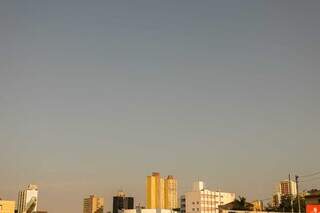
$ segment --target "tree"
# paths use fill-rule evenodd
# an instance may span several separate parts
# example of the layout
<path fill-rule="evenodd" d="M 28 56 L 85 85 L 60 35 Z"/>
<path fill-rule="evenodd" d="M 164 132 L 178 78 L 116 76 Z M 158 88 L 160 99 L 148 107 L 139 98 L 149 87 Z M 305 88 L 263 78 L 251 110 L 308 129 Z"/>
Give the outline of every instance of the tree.
<path fill-rule="evenodd" d="M 246 202 L 246 198 L 244 197 L 239 196 L 239 198 L 237 199 L 235 199 L 232 210 L 241 210 L 248 211 L 252 210 L 252 204 Z"/>
<path fill-rule="evenodd" d="M 281 196 L 281 202 L 280 204 L 275 210 L 279 212 L 291 212 L 292 208 L 291 201 L 292 197 L 291 195 Z M 293 210 L 294 212 L 298 212 L 299 210 L 298 205 L 298 201 L 297 197 L 293 197 Z M 301 211 L 301 212 L 305 212 L 305 201 L 304 199 L 300 197 Z"/>

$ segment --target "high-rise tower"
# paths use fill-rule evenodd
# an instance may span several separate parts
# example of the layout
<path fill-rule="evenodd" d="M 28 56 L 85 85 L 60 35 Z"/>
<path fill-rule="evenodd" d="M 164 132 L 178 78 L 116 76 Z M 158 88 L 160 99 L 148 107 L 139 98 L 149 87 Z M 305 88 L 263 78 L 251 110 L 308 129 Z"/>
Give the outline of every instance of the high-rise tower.
<path fill-rule="evenodd" d="M 119 210 L 128 209 L 133 209 L 134 207 L 134 198 L 132 197 L 126 197 L 125 193 L 123 191 L 119 191 L 117 196 L 114 196 L 113 199 L 113 213 L 119 213 Z"/>
<path fill-rule="evenodd" d="M 146 187 L 146 205 L 148 209 L 165 208 L 164 186 L 164 179 L 160 177 L 160 173 L 153 172 L 151 176 L 147 176 Z"/>
<path fill-rule="evenodd" d="M 83 213 L 103 213 L 104 203 L 104 199 L 100 197 L 94 196 L 96 195 L 92 195 L 88 198 L 86 198 L 84 199 L 83 208 Z"/>
<path fill-rule="evenodd" d="M 168 209 L 173 209 L 178 208 L 178 200 L 177 185 L 177 181 L 173 176 L 169 175 L 165 180 L 165 208 Z"/>
<path fill-rule="evenodd" d="M 36 185 L 30 185 L 32 184 L 28 185 L 27 189 L 24 190 L 19 192 L 18 199 L 18 203 L 17 210 L 18 208 L 18 213 L 31 212 L 33 212 L 32 213 L 37 211 L 38 195 L 38 189 Z"/>

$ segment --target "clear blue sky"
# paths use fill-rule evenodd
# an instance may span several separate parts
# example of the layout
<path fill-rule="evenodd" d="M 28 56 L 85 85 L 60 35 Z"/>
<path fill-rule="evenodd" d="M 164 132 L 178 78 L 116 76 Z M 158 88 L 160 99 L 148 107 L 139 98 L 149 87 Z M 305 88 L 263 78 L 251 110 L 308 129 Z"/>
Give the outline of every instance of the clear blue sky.
<path fill-rule="evenodd" d="M 268 0 L 217 1 L 171 0 L 117 0 L 111 1 L 49 0 L 1 0 L 0 8 L 0 197 L 7 199 L 16 199 L 18 190 L 32 182 L 40 187 L 40 207 L 51 212 L 78 213 L 82 211 L 82 198 L 94 192 L 105 197 L 107 209 L 111 210 L 111 196 L 121 187 L 143 204 L 145 191 L 145 177 L 153 171 L 158 171 L 165 175 L 172 174 L 178 178 L 181 193 L 190 189 L 193 180 L 202 178 L 211 189 L 219 189 L 247 196 L 250 200 L 270 197 L 278 180 L 285 178 L 289 172 L 303 174 L 319 170 L 320 90 L 320 1 Z M 304 183 L 301 188 L 319 187 L 319 180 Z"/>

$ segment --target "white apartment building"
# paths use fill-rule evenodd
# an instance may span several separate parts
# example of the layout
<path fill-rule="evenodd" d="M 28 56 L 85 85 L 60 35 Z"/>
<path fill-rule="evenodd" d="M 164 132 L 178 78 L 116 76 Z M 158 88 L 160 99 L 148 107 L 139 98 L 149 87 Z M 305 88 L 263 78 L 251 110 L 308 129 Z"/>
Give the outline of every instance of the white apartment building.
<path fill-rule="evenodd" d="M 219 206 L 222 205 L 232 202 L 235 200 L 235 193 L 231 193 L 218 191 L 211 191 L 207 189 L 206 190 L 204 184 L 202 181 L 198 181 L 193 184 L 193 191 L 189 192 L 186 192 L 185 195 L 181 196 L 181 200 L 180 204 L 181 209 L 181 213 L 218 213 L 219 211 Z"/>
<path fill-rule="evenodd" d="M 18 204 L 17 209 L 18 209 L 18 213 L 24 213 L 28 211 L 31 212 L 35 212 L 37 211 L 38 195 L 38 190 L 37 186 L 33 185 L 28 185 L 27 189 L 24 190 L 19 192 L 18 200 Z"/>

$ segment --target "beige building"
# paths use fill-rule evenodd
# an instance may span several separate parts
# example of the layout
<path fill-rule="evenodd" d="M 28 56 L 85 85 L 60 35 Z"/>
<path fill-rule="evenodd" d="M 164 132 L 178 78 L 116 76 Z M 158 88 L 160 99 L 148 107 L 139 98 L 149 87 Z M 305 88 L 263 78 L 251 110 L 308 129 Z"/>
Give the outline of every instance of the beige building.
<path fill-rule="evenodd" d="M 0 200 L 0 213 L 14 213 L 15 211 L 15 201 Z"/>
<path fill-rule="evenodd" d="M 175 209 L 179 207 L 178 204 L 178 198 L 177 185 L 177 181 L 173 176 L 169 175 L 165 181 L 165 208 L 168 209 Z"/>
<path fill-rule="evenodd" d="M 263 206 L 263 201 L 259 200 L 256 200 L 251 203 L 252 205 L 253 203 L 253 211 L 263 211 L 264 207 Z"/>
<path fill-rule="evenodd" d="M 104 199 L 100 197 L 94 196 L 96 195 L 90 195 L 90 197 L 84 199 L 83 208 L 83 213 L 103 213 L 104 205 Z"/>
<path fill-rule="evenodd" d="M 151 176 L 147 176 L 146 187 L 146 205 L 147 209 L 171 209 L 178 208 L 178 200 L 177 185 L 177 181 L 174 177 L 170 175 L 165 179 L 160 176 L 160 173 L 154 172 Z"/>
<path fill-rule="evenodd" d="M 282 182 L 281 180 L 277 187 L 277 191 L 273 196 L 273 206 L 277 206 L 280 205 L 281 201 L 281 198 L 284 196 L 290 195 L 295 196 L 297 195 L 297 186 L 295 181 L 283 180 Z"/>
<path fill-rule="evenodd" d="M 202 181 L 198 181 L 193 184 L 193 191 L 187 192 L 186 191 L 185 195 L 181 196 L 181 213 L 218 213 L 219 211 L 219 206 L 222 205 L 232 202 L 235 200 L 235 193 L 222 192 L 218 190 L 219 191 L 211 191 L 207 189 L 205 189 L 204 184 Z"/>

